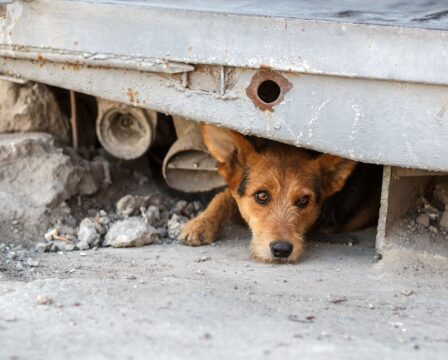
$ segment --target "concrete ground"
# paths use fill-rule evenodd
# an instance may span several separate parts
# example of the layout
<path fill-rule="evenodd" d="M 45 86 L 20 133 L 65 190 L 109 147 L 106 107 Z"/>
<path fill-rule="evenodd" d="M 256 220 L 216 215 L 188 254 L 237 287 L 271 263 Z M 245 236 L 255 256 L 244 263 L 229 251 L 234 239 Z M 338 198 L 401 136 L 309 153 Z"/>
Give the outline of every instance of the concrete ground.
<path fill-rule="evenodd" d="M 83 252 L 34 254 L 32 259 L 38 261 L 38 266 L 18 270 L 4 259 L 0 271 L 0 359 L 9 359 L 302 359 L 448 359 L 448 283 L 445 268 L 418 262 L 407 263 L 397 256 L 375 263 L 372 241 L 351 244 L 346 238 L 337 243 L 309 242 L 303 261 L 296 265 L 270 265 L 255 263 L 249 257 L 247 232 L 241 235 L 221 241 L 214 246 L 191 248 L 177 244 L 150 246 L 132 249 L 102 249 Z"/>

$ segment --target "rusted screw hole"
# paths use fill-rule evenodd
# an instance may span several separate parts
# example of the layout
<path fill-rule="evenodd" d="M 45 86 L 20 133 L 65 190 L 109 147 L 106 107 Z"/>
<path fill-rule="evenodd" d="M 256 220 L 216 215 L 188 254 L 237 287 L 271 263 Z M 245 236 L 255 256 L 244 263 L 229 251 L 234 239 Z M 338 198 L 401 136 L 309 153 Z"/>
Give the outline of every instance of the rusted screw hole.
<path fill-rule="evenodd" d="M 266 80 L 262 82 L 258 85 L 257 91 L 257 95 L 260 100 L 267 104 L 273 103 L 274 102 L 279 98 L 281 93 L 281 89 L 280 87 L 275 81 L 271 80 Z"/>

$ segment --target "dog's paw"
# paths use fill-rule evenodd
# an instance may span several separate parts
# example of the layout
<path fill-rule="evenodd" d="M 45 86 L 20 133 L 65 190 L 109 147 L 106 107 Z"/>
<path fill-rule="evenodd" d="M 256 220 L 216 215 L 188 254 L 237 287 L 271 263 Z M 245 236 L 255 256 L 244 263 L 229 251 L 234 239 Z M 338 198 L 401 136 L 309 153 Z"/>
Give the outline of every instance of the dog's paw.
<path fill-rule="evenodd" d="M 218 231 L 217 227 L 215 223 L 202 216 L 198 216 L 187 223 L 179 235 L 178 239 L 185 244 L 191 246 L 197 246 L 211 244 L 215 239 Z"/>

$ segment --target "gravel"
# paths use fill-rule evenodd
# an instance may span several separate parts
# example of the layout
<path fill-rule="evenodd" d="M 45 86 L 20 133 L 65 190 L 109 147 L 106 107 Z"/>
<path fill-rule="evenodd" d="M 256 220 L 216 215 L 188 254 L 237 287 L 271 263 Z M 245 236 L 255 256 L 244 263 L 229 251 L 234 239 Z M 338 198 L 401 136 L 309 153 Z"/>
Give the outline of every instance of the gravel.
<path fill-rule="evenodd" d="M 154 243 L 159 238 L 159 234 L 155 228 L 145 222 L 143 218 L 139 217 L 133 217 L 117 222 L 113 224 L 107 233 L 104 241 L 103 246 L 109 246 L 121 248 L 122 247 L 138 247 Z"/>

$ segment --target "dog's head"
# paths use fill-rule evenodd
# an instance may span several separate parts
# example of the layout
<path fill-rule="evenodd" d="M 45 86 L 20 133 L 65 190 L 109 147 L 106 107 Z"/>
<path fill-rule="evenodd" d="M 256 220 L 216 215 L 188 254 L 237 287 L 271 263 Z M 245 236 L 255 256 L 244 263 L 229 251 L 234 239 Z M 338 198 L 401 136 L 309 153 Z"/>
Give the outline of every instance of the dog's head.
<path fill-rule="evenodd" d="M 269 141 L 265 147 L 256 147 L 249 139 L 234 131 L 203 124 L 201 130 L 206 145 L 210 153 L 218 161 L 218 171 L 225 179 L 239 208 L 241 214 L 248 224 L 252 232 L 252 251 L 255 258 L 268 262 L 293 262 L 298 260 L 303 250 L 303 236 L 313 225 L 319 217 L 322 206 L 326 199 L 343 188 L 346 180 L 356 166 L 357 162 L 331 155 L 321 154 L 292 146 Z"/>

